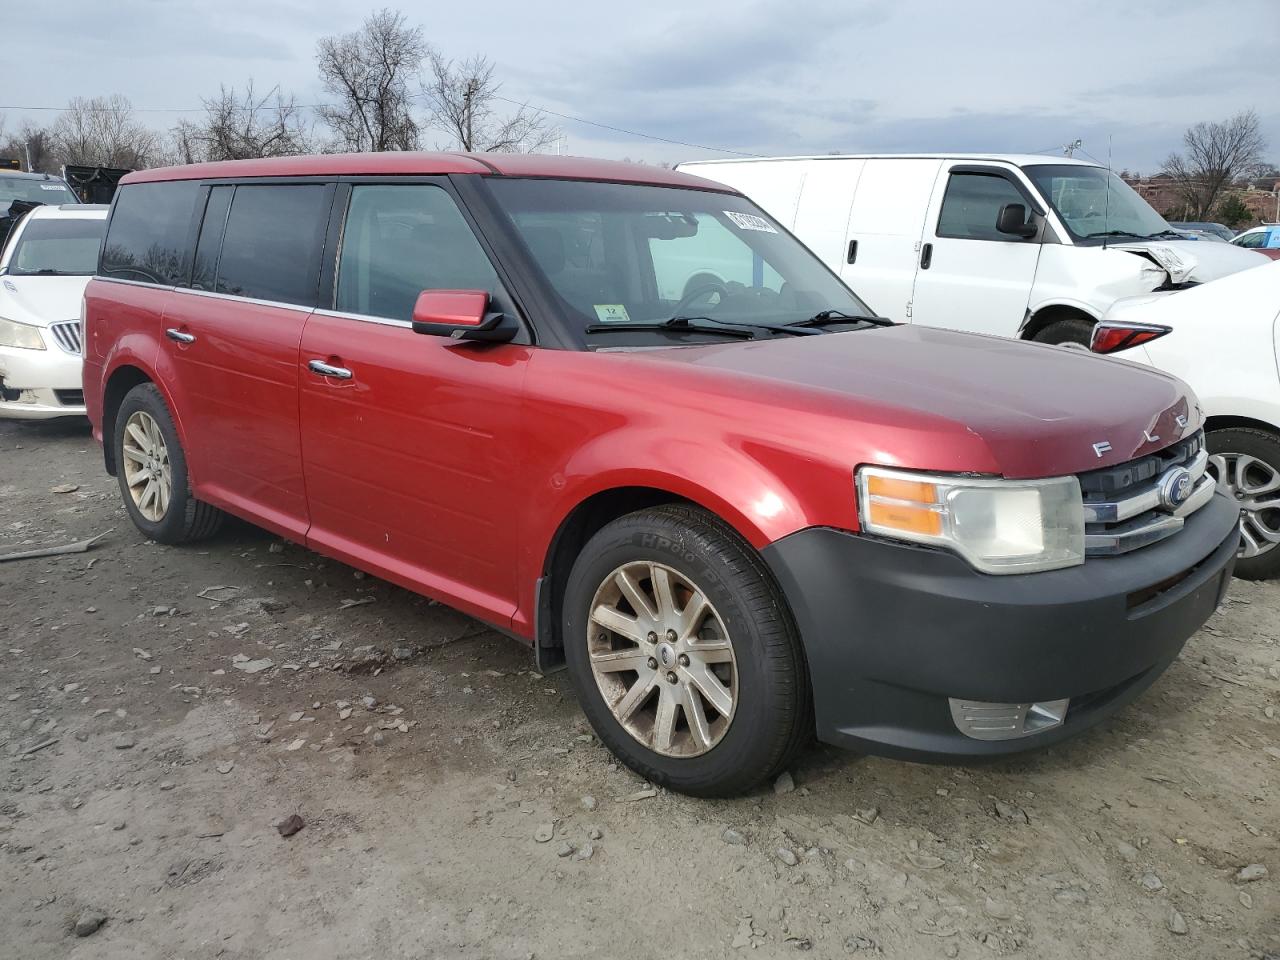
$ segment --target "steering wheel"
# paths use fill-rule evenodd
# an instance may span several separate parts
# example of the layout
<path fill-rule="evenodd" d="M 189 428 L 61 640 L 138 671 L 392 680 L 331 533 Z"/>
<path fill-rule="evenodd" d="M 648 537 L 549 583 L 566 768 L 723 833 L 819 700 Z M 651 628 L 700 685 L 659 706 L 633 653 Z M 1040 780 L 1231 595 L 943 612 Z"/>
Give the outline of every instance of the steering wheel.
<path fill-rule="evenodd" d="M 708 277 L 705 282 L 701 283 L 686 291 L 684 295 L 676 305 L 672 313 L 673 316 L 683 316 L 688 307 L 700 299 L 713 293 L 718 293 L 722 300 L 728 295 L 728 289 L 725 283 L 719 280 Z"/>

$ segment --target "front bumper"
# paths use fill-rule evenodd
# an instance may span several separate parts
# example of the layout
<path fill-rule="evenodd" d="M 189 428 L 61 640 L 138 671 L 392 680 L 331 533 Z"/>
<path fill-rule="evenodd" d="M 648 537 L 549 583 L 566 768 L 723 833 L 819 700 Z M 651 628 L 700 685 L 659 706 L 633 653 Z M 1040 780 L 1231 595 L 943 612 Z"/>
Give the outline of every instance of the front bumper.
<path fill-rule="evenodd" d="M 83 400 L 81 358 L 50 345 L 45 351 L 0 347 L 0 418 L 33 420 L 87 415 Z"/>
<path fill-rule="evenodd" d="M 762 552 L 784 591 L 799 626 L 809 666 L 819 739 L 852 749 L 913 760 L 944 761 L 1002 755 L 1052 744 L 1093 725 L 1136 697 L 1165 670 L 1221 601 L 1233 570 L 1238 541 L 1238 509 L 1228 498 L 1216 494 L 1173 538 L 1123 556 L 1090 559 L 1078 567 L 1032 574 L 1000 576 L 980 574 L 954 554 L 825 528 L 806 529 L 770 545 Z M 1063 722 L 1013 739 L 979 739 L 961 732 L 952 711 L 957 701 L 1015 705 L 1070 699 Z"/>

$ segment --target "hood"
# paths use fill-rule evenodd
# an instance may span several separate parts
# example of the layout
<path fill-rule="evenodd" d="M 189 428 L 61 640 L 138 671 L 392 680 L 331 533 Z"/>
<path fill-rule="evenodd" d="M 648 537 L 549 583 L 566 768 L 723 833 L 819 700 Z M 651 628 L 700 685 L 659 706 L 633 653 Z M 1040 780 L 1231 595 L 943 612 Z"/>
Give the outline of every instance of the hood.
<path fill-rule="evenodd" d="M 81 311 L 81 301 L 90 276 L 2 276 L 0 280 L 0 315 L 19 322 L 43 326 L 56 322 L 78 319 Z"/>
<path fill-rule="evenodd" d="M 1026 478 L 1078 473 L 1116 464 L 1163 448 L 1202 426 L 1198 401 L 1183 382 L 1170 374 L 1081 350 L 907 325 L 826 335 L 708 345 L 645 352 L 649 359 L 735 374 L 748 380 L 742 392 L 751 398 L 794 403 L 799 411 L 813 406 L 816 399 L 839 405 L 842 419 L 850 422 L 848 443 L 869 447 L 863 462 L 890 462 L 892 429 L 906 431 L 947 421 L 949 434 L 982 440 L 997 471 L 1007 477 Z M 988 467 L 974 464 L 957 469 L 984 470 Z"/>
<path fill-rule="evenodd" d="M 1150 240 L 1107 244 L 1107 249 L 1131 252 L 1152 260 L 1169 274 L 1170 282 L 1176 285 L 1187 283 L 1204 283 L 1246 269 L 1266 264 L 1269 260 L 1258 253 L 1229 244 L 1195 240 Z"/>

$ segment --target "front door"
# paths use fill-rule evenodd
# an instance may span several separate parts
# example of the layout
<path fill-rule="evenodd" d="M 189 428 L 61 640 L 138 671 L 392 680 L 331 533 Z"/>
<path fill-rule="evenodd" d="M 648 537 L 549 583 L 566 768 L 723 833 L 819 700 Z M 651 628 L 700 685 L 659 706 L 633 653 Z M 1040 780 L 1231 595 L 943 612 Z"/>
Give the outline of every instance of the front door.
<path fill-rule="evenodd" d="M 300 352 L 302 455 L 311 521 L 307 544 L 492 622 L 507 622 L 516 609 L 516 525 L 509 521 L 513 501 L 529 492 L 512 489 L 520 459 L 522 387 L 530 346 L 518 344 L 485 345 L 413 333 L 410 317 L 422 289 L 486 290 L 496 310 L 514 310 L 486 255 L 452 197 L 441 183 L 354 183 L 348 199 L 332 309 L 319 310 L 307 321 Z"/>
<path fill-rule="evenodd" d="M 307 529 L 307 509 L 302 473 L 298 423 L 298 348 L 305 322 L 315 303 L 321 251 L 333 190 L 331 184 L 268 184 L 217 185 L 210 190 L 200 231 L 190 289 L 179 288 L 169 300 L 164 319 L 166 359 L 174 372 L 170 379 L 189 439 L 187 447 L 195 492 L 199 497 L 299 541 Z"/>
<path fill-rule="evenodd" d="M 1033 204 L 1011 171 L 999 167 L 981 168 L 962 164 L 941 170 L 919 248 L 910 319 L 915 324 L 1014 337 L 1024 318 L 1036 272 L 1040 250 L 1039 236 L 1025 239 L 996 230 L 997 215 L 1006 204 L 1022 204 L 1034 221 Z"/>

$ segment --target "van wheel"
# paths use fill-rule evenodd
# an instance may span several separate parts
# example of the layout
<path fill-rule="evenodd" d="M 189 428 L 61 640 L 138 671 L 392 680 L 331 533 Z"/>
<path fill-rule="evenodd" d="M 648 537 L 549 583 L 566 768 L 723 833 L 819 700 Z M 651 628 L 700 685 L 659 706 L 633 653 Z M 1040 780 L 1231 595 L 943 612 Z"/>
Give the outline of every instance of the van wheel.
<path fill-rule="evenodd" d="M 702 509 L 671 504 L 630 514 L 605 526 L 586 544 L 573 567 L 566 588 L 562 622 L 567 666 L 583 710 L 604 744 L 627 765 L 654 783 L 695 796 L 732 796 L 747 790 L 788 764 L 812 728 L 809 684 L 798 635 L 782 595 L 758 556 L 726 525 Z"/>
<path fill-rule="evenodd" d="M 133 388 L 125 397 L 118 411 L 113 435 L 119 483 L 125 505 L 136 527 L 149 538 L 165 544 L 177 544 L 210 536 L 219 528 L 224 516 L 220 510 L 193 497 L 190 491 L 185 456 L 165 400 L 155 384 L 145 383 Z"/>
<path fill-rule="evenodd" d="M 1270 579 L 1280 575 L 1280 505 L 1280 437 L 1268 431 L 1248 428 L 1226 428 L 1209 432 L 1206 439 L 1210 457 L 1209 469 L 1217 479 L 1219 490 L 1235 500 L 1240 507 L 1241 548 L 1237 556 L 1235 576 L 1252 580 Z"/>
<path fill-rule="evenodd" d="M 1049 323 L 1032 337 L 1032 341 L 1048 344 L 1076 344 L 1088 347 L 1090 343 L 1095 321 L 1082 317 L 1067 317 Z"/>

